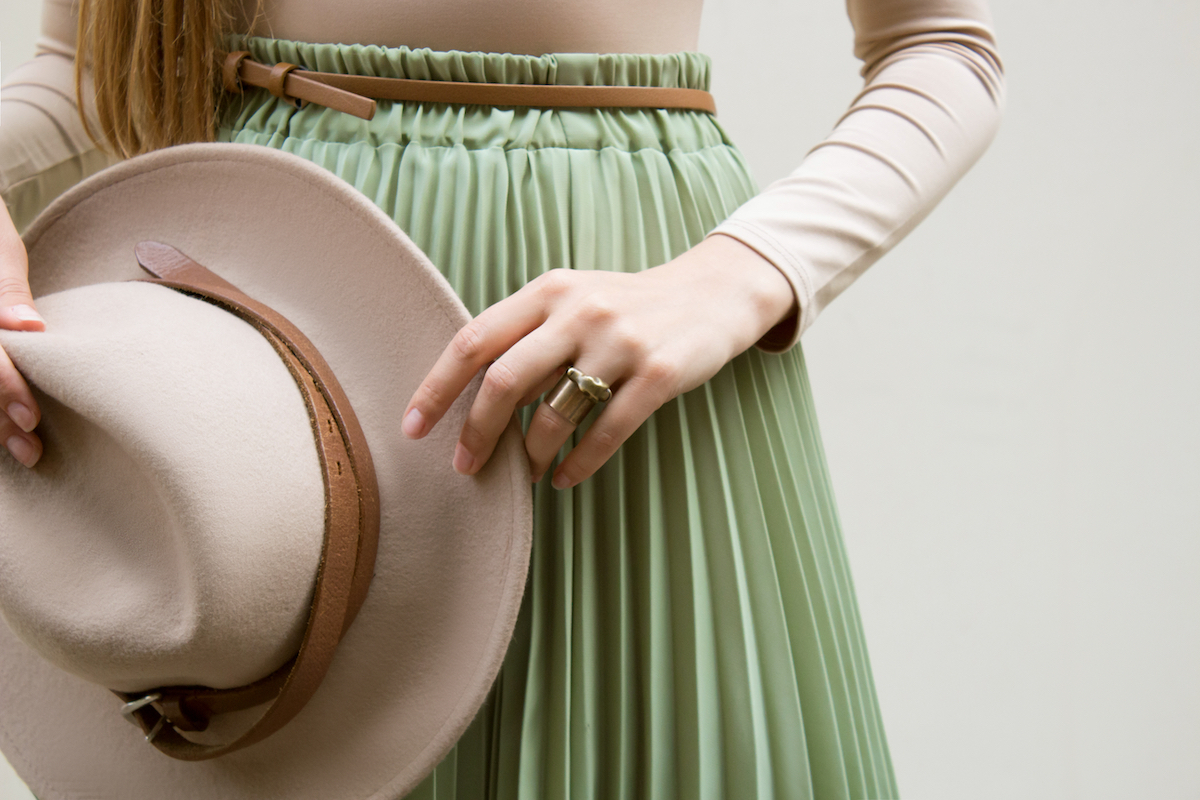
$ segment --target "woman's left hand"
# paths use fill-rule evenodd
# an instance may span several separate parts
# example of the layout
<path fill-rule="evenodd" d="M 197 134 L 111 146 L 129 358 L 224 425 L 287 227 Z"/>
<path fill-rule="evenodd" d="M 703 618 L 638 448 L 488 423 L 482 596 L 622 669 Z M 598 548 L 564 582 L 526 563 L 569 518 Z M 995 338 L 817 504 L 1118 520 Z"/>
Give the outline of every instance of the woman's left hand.
<path fill-rule="evenodd" d="M 453 465 L 460 474 L 474 474 L 487 462 L 516 408 L 529 404 L 551 388 L 569 365 L 611 384 L 613 394 L 584 436 L 556 470 L 552 484 L 561 490 L 589 478 L 657 408 L 681 393 L 699 386 L 796 308 L 788 281 L 770 262 L 736 239 L 714 235 L 667 264 L 637 273 L 559 269 L 548 272 L 486 310 L 458 332 L 411 399 L 401 426 L 409 438 L 421 438 L 429 432 L 481 368 L 488 367 L 456 448 Z M 544 402 L 533 415 L 525 441 L 534 482 L 539 481 L 575 427 Z"/>

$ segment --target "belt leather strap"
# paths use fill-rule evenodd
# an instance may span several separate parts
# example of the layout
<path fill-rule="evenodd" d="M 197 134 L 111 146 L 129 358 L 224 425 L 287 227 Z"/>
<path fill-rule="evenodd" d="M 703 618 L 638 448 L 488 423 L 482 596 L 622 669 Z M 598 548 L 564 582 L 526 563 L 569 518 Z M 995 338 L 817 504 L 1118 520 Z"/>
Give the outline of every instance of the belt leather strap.
<path fill-rule="evenodd" d="M 658 87 L 537 85 L 423 80 L 349 75 L 304 70 L 286 62 L 270 66 L 253 61 L 246 50 L 228 54 L 223 66 L 223 85 L 228 92 L 240 93 L 246 85 L 267 89 L 276 96 L 300 106 L 310 102 L 366 119 L 373 119 L 377 100 L 549 108 L 646 108 L 698 110 L 716 115 L 715 101 L 709 92 L 695 89 Z"/>
<path fill-rule="evenodd" d="M 324 543 L 314 594 L 302 642 L 296 657 L 268 677 L 246 686 L 224 689 L 201 687 L 163 687 L 135 693 L 115 692 L 127 703 L 126 711 L 159 750 L 176 759 L 191 761 L 210 759 L 261 741 L 295 717 L 316 691 L 331 662 L 337 645 L 364 602 L 374 568 L 380 518 L 377 480 L 366 440 L 346 395 L 314 345 L 294 325 L 271 308 L 256 301 L 174 248 L 157 242 L 142 242 L 134 249 L 138 262 L 155 278 L 145 280 L 181 291 L 216 304 L 252 324 L 275 348 L 297 381 L 310 415 L 324 477 L 326 508 Z M 186 739 L 178 731 L 204 731 L 212 715 L 253 707 L 273 700 L 269 708 L 250 728 L 232 742 L 205 746 Z"/>

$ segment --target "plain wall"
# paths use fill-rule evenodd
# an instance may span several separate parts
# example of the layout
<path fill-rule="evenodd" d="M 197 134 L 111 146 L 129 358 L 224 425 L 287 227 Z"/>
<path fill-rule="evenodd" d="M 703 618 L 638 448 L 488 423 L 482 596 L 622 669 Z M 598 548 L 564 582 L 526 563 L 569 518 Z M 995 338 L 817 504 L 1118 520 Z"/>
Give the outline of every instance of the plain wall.
<path fill-rule="evenodd" d="M 1200 362 L 1200 250 L 1195 233 L 1200 179 L 1200 4 L 1192 0 L 992 0 L 1010 90 L 1007 118 L 993 149 L 929 219 L 824 313 L 803 339 L 900 790 L 909 799 L 1200 798 Z M 788 172 L 829 129 L 860 84 L 844 9 L 835 1 L 707 0 L 701 48 L 713 56 L 719 115 L 763 185 Z M 0 0 L 4 73 L 32 52 L 37 4 Z M 20 798 L 11 780 L 0 763 L 0 799 Z"/>

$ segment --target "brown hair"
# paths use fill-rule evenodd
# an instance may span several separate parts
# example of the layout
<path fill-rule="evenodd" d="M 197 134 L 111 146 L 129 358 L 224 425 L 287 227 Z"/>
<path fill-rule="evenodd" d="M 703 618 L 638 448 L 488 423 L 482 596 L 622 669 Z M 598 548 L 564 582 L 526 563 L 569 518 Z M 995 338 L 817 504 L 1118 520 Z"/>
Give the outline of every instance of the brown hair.
<path fill-rule="evenodd" d="M 94 82 L 99 132 L 118 154 L 125 157 L 176 144 L 214 139 L 220 59 L 224 47 L 223 38 L 231 28 L 228 0 L 80 0 L 76 76 L 77 97 L 81 111 L 84 107 L 82 92 L 84 69 L 90 67 Z M 93 140 L 99 141 L 85 118 L 84 125 Z"/>

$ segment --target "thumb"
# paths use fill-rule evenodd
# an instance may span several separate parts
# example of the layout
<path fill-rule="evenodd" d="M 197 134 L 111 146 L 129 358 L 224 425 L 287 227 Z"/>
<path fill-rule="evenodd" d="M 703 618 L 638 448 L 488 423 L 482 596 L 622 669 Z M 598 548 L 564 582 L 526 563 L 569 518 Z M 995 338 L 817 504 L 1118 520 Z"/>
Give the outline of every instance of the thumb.
<path fill-rule="evenodd" d="M 26 250 L 5 208 L 4 213 L 0 215 L 0 328 L 25 331 L 39 331 L 45 328 L 44 320 L 37 311 L 32 298 L 28 281 L 28 262 Z"/>

